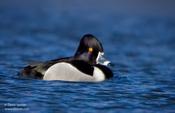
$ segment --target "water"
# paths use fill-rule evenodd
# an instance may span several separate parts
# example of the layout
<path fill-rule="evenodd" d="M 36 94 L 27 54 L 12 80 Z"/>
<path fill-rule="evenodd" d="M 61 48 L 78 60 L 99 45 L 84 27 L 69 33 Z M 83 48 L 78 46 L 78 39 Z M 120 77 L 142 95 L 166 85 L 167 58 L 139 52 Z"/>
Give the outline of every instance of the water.
<path fill-rule="evenodd" d="M 64 12 L 56 15 L 45 13 L 17 13 L 12 11 L 8 12 L 1 11 L 0 16 L 0 105 L 1 112 L 18 112 L 45 113 L 73 113 L 77 112 L 94 113 L 125 113 L 129 112 L 134 113 L 171 113 L 175 112 L 175 44 L 175 21 L 173 20 L 163 18 L 143 17 L 129 17 L 120 15 L 100 14 L 86 14 L 68 13 Z M 60 57 L 69 56 L 73 55 L 79 42 L 81 36 L 86 33 L 91 33 L 98 37 L 102 41 L 107 58 L 111 60 L 114 64 L 113 70 L 114 74 L 113 78 L 100 83 L 80 83 L 57 81 L 48 81 L 28 79 L 23 79 L 19 77 L 18 72 L 30 62 L 39 61 L 43 61 Z"/>

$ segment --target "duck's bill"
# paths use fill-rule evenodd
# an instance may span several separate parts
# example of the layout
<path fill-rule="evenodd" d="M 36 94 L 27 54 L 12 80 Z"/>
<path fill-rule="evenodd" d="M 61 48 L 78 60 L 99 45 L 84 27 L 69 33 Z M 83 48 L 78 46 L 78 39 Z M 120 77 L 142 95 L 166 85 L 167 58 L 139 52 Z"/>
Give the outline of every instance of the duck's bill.
<path fill-rule="evenodd" d="M 107 60 L 104 56 L 104 53 L 103 52 L 99 52 L 97 58 L 97 64 L 105 65 L 106 66 L 110 66 L 111 62 L 112 61 Z"/>

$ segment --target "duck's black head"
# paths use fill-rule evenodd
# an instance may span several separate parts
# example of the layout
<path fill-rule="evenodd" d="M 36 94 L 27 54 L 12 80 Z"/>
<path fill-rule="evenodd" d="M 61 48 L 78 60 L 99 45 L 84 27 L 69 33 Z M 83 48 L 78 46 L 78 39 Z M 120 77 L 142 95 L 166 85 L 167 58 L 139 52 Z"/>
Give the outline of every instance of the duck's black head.
<path fill-rule="evenodd" d="M 78 60 L 82 60 L 94 65 L 95 64 L 101 63 L 102 65 L 105 61 L 107 64 L 107 60 L 106 60 L 102 57 L 104 53 L 103 47 L 100 41 L 94 36 L 90 34 L 85 34 L 87 35 L 84 35 L 80 41 L 80 43 L 77 50 L 75 54 L 75 58 L 80 59 Z M 109 61 L 108 62 L 109 64 Z"/>

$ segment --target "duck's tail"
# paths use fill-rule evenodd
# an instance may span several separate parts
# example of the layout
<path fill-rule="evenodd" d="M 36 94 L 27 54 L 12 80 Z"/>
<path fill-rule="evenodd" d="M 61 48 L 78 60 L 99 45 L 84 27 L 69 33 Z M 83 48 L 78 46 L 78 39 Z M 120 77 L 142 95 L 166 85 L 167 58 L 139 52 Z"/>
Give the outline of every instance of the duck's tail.
<path fill-rule="evenodd" d="M 38 66 L 30 66 L 30 65 L 25 67 L 21 70 L 20 75 L 24 77 L 29 78 L 42 79 L 43 78 L 43 74 L 37 71 L 36 68 Z"/>

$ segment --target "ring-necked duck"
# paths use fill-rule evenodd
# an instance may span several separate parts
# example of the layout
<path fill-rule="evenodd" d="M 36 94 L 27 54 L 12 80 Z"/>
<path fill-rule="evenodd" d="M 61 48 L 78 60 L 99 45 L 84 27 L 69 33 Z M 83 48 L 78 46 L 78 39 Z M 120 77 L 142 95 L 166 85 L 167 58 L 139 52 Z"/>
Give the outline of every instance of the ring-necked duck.
<path fill-rule="evenodd" d="M 113 74 L 111 70 L 107 66 L 110 62 L 103 57 L 104 55 L 104 51 L 102 45 L 98 39 L 92 35 L 90 34 L 85 34 L 80 41 L 79 47 L 78 48 L 74 56 L 70 57 L 62 58 L 49 61 L 48 61 L 41 63 L 30 65 L 24 68 L 21 72 L 23 76 L 47 80 L 54 80 L 73 81 L 78 81 L 82 82 L 84 81 L 91 82 L 102 81 L 106 79 L 113 77 Z"/>

